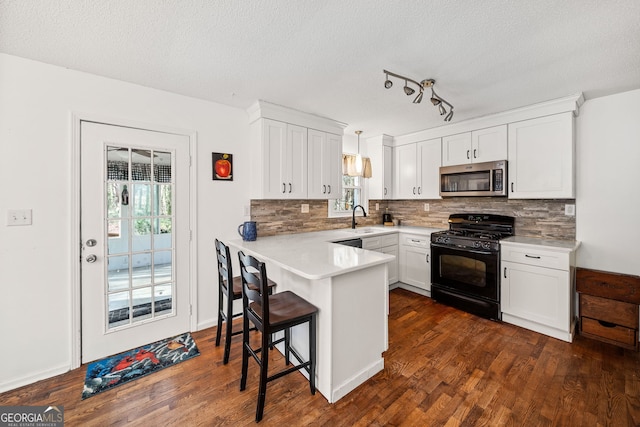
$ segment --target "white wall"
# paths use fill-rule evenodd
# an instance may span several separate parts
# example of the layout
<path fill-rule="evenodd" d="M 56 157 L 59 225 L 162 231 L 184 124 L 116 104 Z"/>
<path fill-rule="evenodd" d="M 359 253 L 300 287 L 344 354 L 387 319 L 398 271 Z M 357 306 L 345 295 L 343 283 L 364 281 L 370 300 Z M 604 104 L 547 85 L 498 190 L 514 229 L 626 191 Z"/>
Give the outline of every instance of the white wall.
<path fill-rule="evenodd" d="M 66 371 L 71 365 L 71 272 L 78 261 L 70 258 L 72 245 L 79 243 L 70 241 L 71 177 L 71 149 L 70 112 L 77 112 L 198 132 L 198 148 L 194 157 L 198 170 L 197 183 L 198 247 L 197 270 L 199 328 L 211 326 L 216 322 L 217 290 L 213 238 L 235 239 L 237 225 L 248 218 L 243 217 L 243 206 L 249 206 L 248 121 L 246 111 L 6 55 L 0 54 L 0 335 L 7 346 L 0 354 L 0 391 L 12 388 Z M 234 156 L 234 182 L 214 182 L 211 178 L 211 153 L 215 152 L 231 152 Z M 33 209 L 33 226 L 6 226 L 7 209 Z"/>
<path fill-rule="evenodd" d="M 628 274 L 640 275 L 640 163 L 640 89 L 587 101 L 582 107 L 577 122 L 577 156 L 576 237 L 582 244 L 577 253 L 577 264 L 581 267 Z"/>

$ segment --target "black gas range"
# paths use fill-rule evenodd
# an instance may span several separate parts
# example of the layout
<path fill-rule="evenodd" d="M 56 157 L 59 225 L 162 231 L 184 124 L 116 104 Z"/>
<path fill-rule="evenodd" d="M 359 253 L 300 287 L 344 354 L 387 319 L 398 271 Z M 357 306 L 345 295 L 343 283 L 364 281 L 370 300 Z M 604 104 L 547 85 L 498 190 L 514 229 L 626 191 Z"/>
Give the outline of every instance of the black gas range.
<path fill-rule="evenodd" d="M 432 261 L 431 280 L 431 296 L 435 300 L 484 317 L 497 320 L 501 319 L 500 302 L 500 280 L 499 276 L 500 262 L 500 239 L 514 235 L 515 218 L 501 215 L 468 213 L 464 214 L 452 214 L 449 218 L 449 230 L 431 233 L 431 257 Z"/>

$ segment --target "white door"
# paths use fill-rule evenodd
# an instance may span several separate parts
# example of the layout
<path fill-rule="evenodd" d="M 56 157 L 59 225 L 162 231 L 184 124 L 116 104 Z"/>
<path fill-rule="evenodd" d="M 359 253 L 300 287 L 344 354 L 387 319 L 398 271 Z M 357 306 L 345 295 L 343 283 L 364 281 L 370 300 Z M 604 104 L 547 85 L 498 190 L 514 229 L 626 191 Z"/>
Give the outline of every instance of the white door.
<path fill-rule="evenodd" d="M 81 126 L 81 243 L 82 363 L 87 362 L 188 331 L 190 324 L 190 294 L 189 269 L 190 247 L 189 200 L 190 184 L 189 137 L 186 136 L 82 121 Z"/>

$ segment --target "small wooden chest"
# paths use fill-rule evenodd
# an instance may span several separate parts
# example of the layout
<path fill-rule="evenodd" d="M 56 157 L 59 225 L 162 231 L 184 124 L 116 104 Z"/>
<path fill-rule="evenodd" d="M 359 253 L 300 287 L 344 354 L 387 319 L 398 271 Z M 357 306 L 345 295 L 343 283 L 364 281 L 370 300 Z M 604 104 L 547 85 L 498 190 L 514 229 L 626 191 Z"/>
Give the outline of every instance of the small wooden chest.
<path fill-rule="evenodd" d="M 576 276 L 576 288 L 579 294 L 580 326 L 580 331 L 583 336 L 620 346 L 629 349 L 638 351 L 639 308 L 640 300 L 640 277 L 587 269 L 578 268 Z"/>

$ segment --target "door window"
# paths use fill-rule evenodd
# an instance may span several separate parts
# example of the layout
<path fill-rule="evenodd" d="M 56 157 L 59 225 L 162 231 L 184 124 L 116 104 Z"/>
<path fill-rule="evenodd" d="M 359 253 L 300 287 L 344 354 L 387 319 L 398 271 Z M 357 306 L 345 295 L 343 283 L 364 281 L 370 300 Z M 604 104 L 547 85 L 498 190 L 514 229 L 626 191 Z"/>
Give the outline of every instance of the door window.
<path fill-rule="evenodd" d="M 174 246 L 172 228 L 174 221 L 173 208 L 174 193 L 173 172 L 173 154 L 169 152 L 132 148 L 107 146 L 106 212 L 108 251 L 106 267 L 107 271 L 106 307 L 108 329 L 118 328 L 144 321 L 175 314 L 173 299 L 175 294 L 174 263 Z"/>

